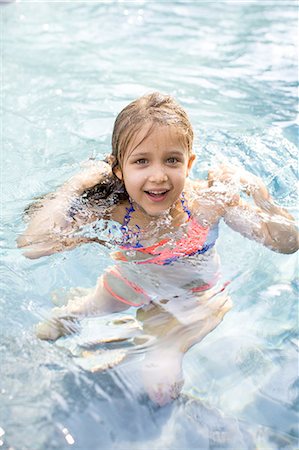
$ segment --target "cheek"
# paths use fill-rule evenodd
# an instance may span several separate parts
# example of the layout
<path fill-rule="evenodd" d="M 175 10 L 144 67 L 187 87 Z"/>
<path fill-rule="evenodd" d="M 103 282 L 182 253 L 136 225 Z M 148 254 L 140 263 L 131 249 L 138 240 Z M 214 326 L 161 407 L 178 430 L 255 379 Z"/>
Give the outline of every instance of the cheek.
<path fill-rule="evenodd" d="M 185 182 L 187 177 L 187 171 L 184 170 L 179 172 L 174 176 L 173 180 L 174 179 L 177 184 L 184 185 Z"/>
<path fill-rule="evenodd" d="M 187 177 L 183 174 L 181 174 L 181 175 L 177 177 L 174 183 L 176 187 L 176 190 L 181 193 L 185 188 L 186 179 Z"/>
<path fill-rule="evenodd" d="M 135 171 L 129 170 L 125 172 L 124 180 L 124 184 L 128 192 L 132 192 L 141 188 L 143 185 L 146 179 L 145 175 L 139 171 Z"/>
<path fill-rule="evenodd" d="M 140 174 L 137 172 L 139 171 L 129 170 L 125 173 L 124 177 L 124 181 L 129 184 L 135 184 L 137 181 L 138 180 L 142 179 L 141 178 Z"/>

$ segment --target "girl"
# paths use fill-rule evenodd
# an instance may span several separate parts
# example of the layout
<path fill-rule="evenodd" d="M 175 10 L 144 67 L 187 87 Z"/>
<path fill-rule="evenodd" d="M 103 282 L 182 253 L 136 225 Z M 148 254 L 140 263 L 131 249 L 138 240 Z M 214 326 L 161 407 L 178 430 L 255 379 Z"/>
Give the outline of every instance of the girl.
<path fill-rule="evenodd" d="M 137 99 L 121 111 L 115 122 L 112 139 L 112 153 L 105 162 L 91 161 L 81 172 L 74 176 L 53 194 L 46 197 L 29 210 L 29 222 L 24 234 L 18 238 L 18 246 L 25 248 L 25 257 L 36 258 L 72 248 L 85 242 L 108 243 L 96 237 L 90 237 L 82 233 L 83 227 L 102 219 L 118 228 L 113 241 L 120 249 L 111 255 L 116 262 L 100 278 L 94 290 L 71 290 L 66 306 L 54 309 L 52 320 L 38 326 L 37 334 L 40 338 L 53 340 L 71 331 L 73 321 L 86 315 L 105 314 L 124 310 L 132 306 L 138 307 L 137 318 L 142 321 L 144 332 L 156 338 L 156 343 L 147 350 L 143 367 L 144 384 L 151 398 L 162 405 L 179 394 L 183 381 L 181 367 L 183 354 L 193 345 L 198 342 L 218 324 L 230 307 L 230 301 L 219 282 L 219 263 L 215 247 L 220 219 L 245 236 L 255 240 L 278 252 L 291 253 L 298 249 L 298 233 L 292 216 L 274 203 L 261 179 L 243 170 L 230 166 L 221 166 L 209 172 L 207 180 L 189 180 L 188 175 L 194 162 L 192 127 L 185 111 L 170 96 L 154 93 Z M 252 203 L 246 203 L 240 196 L 242 191 L 252 198 Z"/>

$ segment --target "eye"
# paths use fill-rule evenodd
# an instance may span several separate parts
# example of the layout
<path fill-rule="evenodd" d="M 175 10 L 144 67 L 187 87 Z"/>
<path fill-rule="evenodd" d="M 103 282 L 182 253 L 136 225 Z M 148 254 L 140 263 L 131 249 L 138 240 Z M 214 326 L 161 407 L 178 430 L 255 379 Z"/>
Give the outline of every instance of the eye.
<path fill-rule="evenodd" d="M 144 158 L 141 158 L 137 160 L 136 159 L 135 164 L 142 165 L 147 163 L 148 161 L 148 160 Z"/>
<path fill-rule="evenodd" d="M 167 159 L 167 163 L 171 164 L 175 164 L 179 162 L 179 159 L 176 157 L 171 157 Z"/>

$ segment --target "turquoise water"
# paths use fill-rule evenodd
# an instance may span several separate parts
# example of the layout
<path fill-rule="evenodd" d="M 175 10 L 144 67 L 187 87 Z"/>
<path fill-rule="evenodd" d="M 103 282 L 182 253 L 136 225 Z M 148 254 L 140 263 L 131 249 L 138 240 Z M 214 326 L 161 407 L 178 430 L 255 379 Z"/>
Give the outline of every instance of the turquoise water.
<path fill-rule="evenodd" d="M 88 330 L 101 330 L 103 323 L 86 320 L 80 337 L 71 337 L 54 344 L 37 341 L 33 327 L 51 307 L 50 292 L 75 286 L 91 287 L 109 262 L 108 250 L 93 245 L 34 261 L 26 260 L 16 247 L 15 238 L 23 230 L 22 211 L 33 197 L 53 190 L 80 167 L 80 162 L 91 156 L 102 156 L 110 151 L 110 138 L 115 115 L 133 98 L 156 89 L 174 95 L 189 113 L 196 132 L 195 150 L 198 157 L 193 176 L 204 176 L 211 164 L 230 160 L 263 177 L 274 198 L 297 216 L 297 185 L 298 125 L 296 121 L 298 30 L 296 1 L 271 1 L 257 2 L 115 1 L 95 2 L 19 2 L 0 5 L 2 36 L 2 167 L 2 219 L 1 374 L 0 448 L 9 449 L 137 449 L 296 449 L 298 445 L 298 343 L 296 339 L 298 283 L 296 278 L 297 256 L 276 254 L 238 235 L 222 224 L 217 248 L 221 256 L 225 276 L 233 280 L 230 290 L 234 305 L 221 324 L 186 355 L 184 362 L 185 383 L 181 399 L 162 409 L 155 409 L 142 397 L 138 397 L 140 382 L 134 368 L 95 374 L 83 368 L 73 355 Z"/>

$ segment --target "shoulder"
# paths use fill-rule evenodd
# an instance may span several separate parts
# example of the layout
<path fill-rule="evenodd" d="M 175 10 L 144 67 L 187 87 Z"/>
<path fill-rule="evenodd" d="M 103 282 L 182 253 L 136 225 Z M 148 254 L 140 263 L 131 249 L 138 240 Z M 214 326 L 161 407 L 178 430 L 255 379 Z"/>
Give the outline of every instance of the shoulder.
<path fill-rule="evenodd" d="M 208 180 L 200 179 L 192 180 L 188 179 L 186 183 L 184 191 L 190 205 L 191 207 L 194 202 L 196 202 L 200 197 L 204 196 L 207 196 L 208 192 L 209 185 L 208 184 Z"/>
<path fill-rule="evenodd" d="M 208 187 L 208 180 L 202 179 L 195 179 L 197 180 L 188 179 L 186 183 L 186 190 L 192 193 L 193 192 L 199 192 L 203 189 L 209 188 Z"/>

